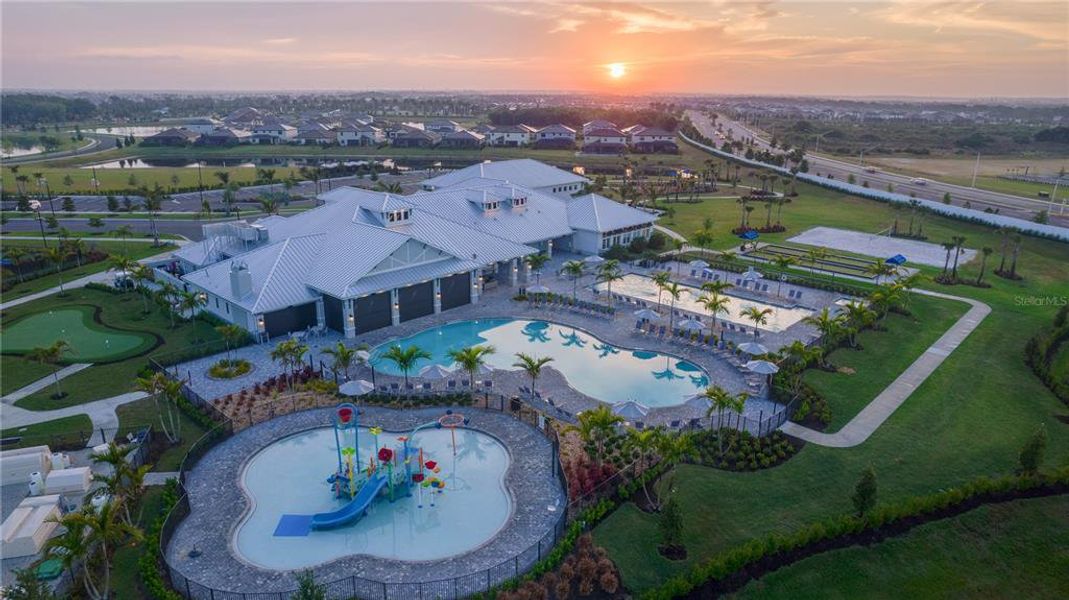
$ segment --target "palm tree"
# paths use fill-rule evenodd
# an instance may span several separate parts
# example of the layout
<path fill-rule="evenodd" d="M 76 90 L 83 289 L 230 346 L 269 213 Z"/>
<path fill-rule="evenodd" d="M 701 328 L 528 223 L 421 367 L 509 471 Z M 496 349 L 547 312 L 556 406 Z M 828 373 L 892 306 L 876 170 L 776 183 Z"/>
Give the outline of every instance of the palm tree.
<path fill-rule="evenodd" d="M 896 267 L 878 259 L 877 259 L 866 268 L 866 274 L 874 278 L 877 285 L 880 285 L 880 278 L 884 276 L 889 277 L 895 275 L 898 271 L 897 267 Z"/>
<path fill-rule="evenodd" d="M 226 358 L 229 364 L 231 357 L 231 347 L 244 339 L 247 334 L 245 329 L 235 324 L 225 324 L 215 327 L 215 329 L 223 339 L 226 347 Z M 325 354 L 328 351 L 324 350 Z"/>
<path fill-rule="evenodd" d="M 754 338 L 758 338 L 758 327 L 767 323 L 768 322 L 768 318 L 774 311 L 770 308 L 760 308 L 756 306 L 749 306 L 741 311 L 740 315 L 754 322 Z"/>
<path fill-rule="evenodd" d="M 124 256 L 128 256 L 128 245 L 127 240 L 133 233 L 132 227 L 129 225 L 121 225 L 115 229 L 114 234 L 121 238 L 123 242 L 123 252 Z"/>
<path fill-rule="evenodd" d="M 159 304 L 169 314 L 172 329 L 176 326 L 174 305 L 179 293 L 177 287 L 168 282 L 164 282 L 156 293 L 156 298 Z"/>
<path fill-rule="evenodd" d="M 170 379 L 165 373 L 157 372 L 150 376 L 138 378 L 135 383 L 138 390 L 148 394 L 152 398 L 154 406 L 158 415 L 161 429 L 166 437 L 173 444 L 178 442 L 180 430 L 180 423 L 174 405 L 181 393 L 182 382 Z"/>
<path fill-rule="evenodd" d="M 59 517 L 49 517 L 48 522 L 59 523 L 63 525 L 61 534 L 48 540 L 43 547 L 44 554 L 47 558 L 59 560 L 70 576 L 72 582 L 76 580 L 75 575 L 75 567 L 81 564 L 90 552 L 90 546 L 87 540 L 85 524 L 80 521 L 71 521 L 65 522 Z M 91 570 L 82 568 L 83 585 L 85 585 L 84 579 L 92 575 Z M 91 509 L 87 504 L 82 510 Z"/>
<path fill-rule="evenodd" d="M 578 431 L 581 438 L 585 443 L 594 447 L 595 462 L 600 466 L 604 458 L 606 442 L 614 435 L 616 426 L 625 420 L 616 414 L 605 404 L 599 404 L 597 408 L 582 412 L 578 417 Z"/>
<path fill-rule="evenodd" d="M 113 442 L 109 442 L 105 451 L 101 453 L 94 453 L 91 458 L 93 464 L 105 464 L 111 466 L 107 472 L 94 475 L 93 479 L 104 484 L 103 491 L 114 497 L 122 497 L 125 501 L 122 506 L 126 522 L 132 526 L 141 520 L 141 512 L 135 520 L 128 511 L 131 504 L 139 504 L 138 500 L 143 496 L 145 475 L 152 469 L 152 465 L 146 464 L 134 468 L 127 457 L 139 448 L 136 444 L 117 445 Z M 144 507 L 140 506 L 142 513 Z"/>
<path fill-rule="evenodd" d="M 784 272 L 787 272 L 791 266 L 797 262 L 796 258 L 792 256 L 782 255 L 777 255 L 772 260 L 773 264 L 779 269 Z M 779 284 L 777 288 L 777 296 L 781 295 L 783 280 L 782 276 L 779 280 Z"/>
<path fill-rule="evenodd" d="M 58 375 L 58 364 L 65 354 L 74 353 L 71 345 L 65 340 L 58 340 L 49 346 L 45 347 L 36 347 L 29 351 L 27 355 L 28 359 L 43 364 L 52 366 L 56 393 L 54 397 L 58 399 L 63 396 Z"/>
<path fill-rule="evenodd" d="M 448 356 L 467 372 L 471 381 L 473 386 L 476 379 L 477 372 L 480 367 L 485 364 L 485 357 L 496 352 L 496 349 L 490 345 L 476 345 L 448 351 Z"/>
<path fill-rule="evenodd" d="M 946 256 L 943 269 L 942 271 L 944 275 L 948 272 L 951 255 L 951 251 L 957 246 L 955 242 L 949 241 L 951 242 L 942 242 L 941 246 L 946 252 Z"/>
<path fill-rule="evenodd" d="M 709 400 L 711 404 L 707 411 L 707 416 L 712 417 L 715 413 L 717 420 L 717 431 L 725 429 L 723 418 L 724 411 L 733 409 L 741 413 L 742 409 L 741 405 L 745 400 L 745 396 L 734 396 L 721 387 L 716 385 L 707 387 L 700 395 Z M 723 435 L 718 433 L 717 437 L 718 441 L 718 450 L 723 455 Z M 741 397 L 742 403 L 738 402 Z"/>
<path fill-rule="evenodd" d="M 27 250 L 21 247 L 15 246 L 11 246 L 5 249 L 5 253 L 12 262 L 19 282 L 23 282 L 23 275 L 21 271 L 21 261 L 27 254 Z"/>
<path fill-rule="evenodd" d="M 984 276 L 986 268 L 986 263 L 989 256 L 993 253 L 993 249 L 989 247 L 984 247 L 981 249 L 982 259 L 981 266 L 979 274 L 977 280 L 977 285 L 980 285 Z"/>
<path fill-rule="evenodd" d="M 83 584 L 91 600 L 105 600 L 111 597 L 111 563 L 115 550 L 123 544 L 142 541 L 143 537 L 141 530 L 122 520 L 119 516 L 122 499 L 116 496 L 112 500 L 96 508 L 91 505 L 84 505 L 81 510 L 64 515 L 59 521 L 62 526 L 84 533 L 84 555 L 87 562 L 95 563 L 100 569 L 99 579 L 93 576 L 94 568 L 83 568 Z"/>
<path fill-rule="evenodd" d="M 512 366 L 523 369 L 531 379 L 531 387 L 532 395 L 534 395 L 536 382 L 540 376 L 543 367 L 554 360 L 552 357 L 535 357 L 522 353 L 515 353 L 517 360 Z"/>
<path fill-rule="evenodd" d="M 564 263 L 562 271 L 572 279 L 573 283 L 573 303 L 577 298 L 577 288 L 578 282 L 585 272 L 585 265 L 582 261 L 576 260 L 572 260 Z"/>
<path fill-rule="evenodd" d="M 685 288 L 677 282 L 670 282 L 663 287 L 663 291 L 670 296 L 671 300 L 669 319 L 669 331 L 672 331 L 672 329 L 674 318 L 674 307 L 676 302 L 680 297 Z"/>
<path fill-rule="evenodd" d="M 844 306 L 844 310 L 845 320 L 848 326 L 848 334 L 851 347 L 856 347 L 856 333 L 862 328 L 872 322 L 873 316 L 873 311 L 863 303 L 858 301 L 851 301 Z"/>
<path fill-rule="evenodd" d="M 619 261 L 615 259 L 610 259 L 601 264 L 599 271 L 596 277 L 597 281 L 606 283 L 607 306 L 612 307 L 612 301 L 611 288 L 612 282 L 621 280 L 623 275 L 619 267 Z"/>
<path fill-rule="evenodd" d="M 812 325 L 817 328 L 821 335 L 821 340 L 822 344 L 826 345 L 835 339 L 841 330 L 841 321 L 837 316 L 833 316 L 829 308 L 825 306 L 818 313 L 804 317 L 803 322 Z"/>
<path fill-rule="evenodd" d="M 1014 234 L 1012 237 L 1013 246 L 1012 251 L 1012 256 L 1010 272 L 1010 279 L 1017 279 L 1016 271 L 1018 258 L 1023 238 L 1020 234 Z"/>
<path fill-rule="evenodd" d="M 415 345 L 404 348 L 398 345 L 389 348 L 387 352 L 383 354 L 383 358 L 396 364 L 402 372 L 404 376 L 406 387 L 409 381 L 409 373 L 415 366 L 418 361 L 422 359 L 432 359 L 431 355 L 426 351 Z"/>
<path fill-rule="evenodd" d="M 816 247 L 812 248 L 809 248 L 806 253 L 812 269 L 816 270 L 816 263 L 826 258 L 828 253 L 827 248 L 821 247 Z"/>
<path fill-rule="evenodd" d="M 671 275 L 670 271 L 660 271 L 652 274 L 651 279 L 658 289 L 658 300 L 657 298 L 658 310 L 661 306 L 661 298 L 664 290 L 664 286 L 668 284 Z"/>
<path fill-rule="evenodd" d="M 197 310 L 206 304 L 205 296 L 198 292 L 186 291 L 180 291 L 178 298 L 178 308 L 181 314 L 189 313 L 189 319 L 194 318 Z"/>
<path fill-rule="evenodd" d="M 957 278 L 957 274 L 959 258 L 962 251 L 962 247 L 966 239 L 964 236 L 954 236 L 953 238 L 954 245 L 956 249 L 954 255 L 954 259 L 952 271 L 952 278 L 956 280 Z"/>
<path fill-rule="evenodd" d="M 785 358 L 783 360 L 788 361 L 796 367 L 789 371 L 792 399 L 800 394 L 804 381 L 804 369 L 812 361 L 821 362 L 823 355 L 823 349 L 819 346 L 810 347 L 799 340 L 795 340 L 794 342 L 782 350 Z"/>
<path fill-rule="evenodd" d="M 259 201 L 263 212 L 269 215 L 277 215 L 279 212 L 279 203 L 275 199 L 271 198 L 260 198 Z"/>
<path fill-rule="evenodd" d="M 627 429 L 627 445 L 635 456 L 636 466 L 636 474 L 640 474 L 647 469 L 650 461 L 661 444 L 660 438 L 665 434 L 659 429 L 646 429 L 642 430 Z M 647 482 L 650 477 L 640 477 L 644 494 L 648 503 L 653 506 L 653 501 L 649 494 Z"/>
<path fill-rule="evenodd" d="M 43 253 L 47 260 L 48 260 L 54 264 L 59 283 L 60 294 L 64 293 L 62 273 L 62 268 L 63 262 L 67 256 L 65 250 L 59 247 L 48 247 L 43 249 Z"/>
<path fill-rule="evenodd" d="M 708 247 L 713 242 L 713 236 L 710 230 L 703 228 L 697 232 L 692 236 L 693 242 L 701 248 L 703 256 L 707 255 Z"/>
<path fill-rule="evenodd" d="M 716 327 L 718 314 L 728 314 L 731 301 L 729 297 L 713 292 L 709 294 L 703 295 L 699 298 L 699 302 L 710 314 L 712 318 L 712 330 Z"/>
<path fill-rule="evenodd" d="M 540 270 L 551 258 L 545 253 L 539 253 L 537 254 L 529 255 L 525 259 L 531 270 L 535 272 L 537 281 L 540 281 Z"/>
<path fill-rule="evenodd" d="M 64 242 L 65 249 L 68 255 L 74 255 L 76 258 L 76 263 L 77 267 L 81 267 L 81 259 L 86 249 L 86 245 L 83 239 L 77 238 L 72 238 Z"/>
<path fill-rule="evenodd" d="M 135 262 L 129 272 L 131 278 L 134 282 L 137 289 L 141 292 L 143 300 L 143 312 L 147 314 L 149 312 L 148 303 L 148 290 L 144 284 L 152 279 L 152 271 L 146 266 Z"/>
<path fill-rule="evenodd" d="M 349 371 L 355 361 L 357 348 L 345 345 L 344 342 L 339 341 L 336 345 L 322 350 L 321 353 L 332 357 L 332 370 L 336 373 L 341 372 L 345 380 L 349 381 Z"/>
<path fill-rule="evenodd" d="M 119 256 L 113 255 L 111 258 L 111 265 L 109 270 L 129 276 L 138 263 L 126 256 Z"/>

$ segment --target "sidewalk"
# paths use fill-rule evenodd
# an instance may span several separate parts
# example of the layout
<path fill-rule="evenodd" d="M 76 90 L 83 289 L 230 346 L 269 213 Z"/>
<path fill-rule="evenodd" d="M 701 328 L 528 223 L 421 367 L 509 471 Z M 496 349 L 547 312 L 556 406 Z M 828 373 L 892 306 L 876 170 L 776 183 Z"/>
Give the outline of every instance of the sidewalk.
<path fill-rule="evenodd" d="M 6 429 L 21 427 L 85 413 L 92 422 L 94 432 L 103 429 L 109 431 L 118 430 L 119 422 L 115 409 L 120 406 L 147 397 L 145 392 L 130 392 L 116 396 L 87 403 L 49 411 L 33 411 L 21 408 L 5 402 L 0 405 L 0 420 Z"/>
<path fill-rule="evenodd" d="M 991 311 L 989 306 L 979 301 L 926 290 L 914 290 L 918 294 L 969 303 L 972 308 L 963 316 L 872 401 L 838 432 L 827 434 L 787 421 L 779 428 L 785 433 L 815 444 L 828 447 L 844 448 L 856 446 L 866 441 L 942 363 L 976 328 Z"/>

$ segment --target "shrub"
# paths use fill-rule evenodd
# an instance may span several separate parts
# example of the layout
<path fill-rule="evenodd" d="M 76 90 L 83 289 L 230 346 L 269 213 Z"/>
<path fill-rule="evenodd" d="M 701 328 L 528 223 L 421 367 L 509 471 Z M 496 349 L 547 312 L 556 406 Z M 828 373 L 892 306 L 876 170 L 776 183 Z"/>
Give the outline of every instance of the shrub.
<path fill-rule="evenodd" d="M 674 496 L 668 499 L 662 509 L 658 524 L 661 537 L 662 544 L 666 546 L 672 547 L 680 545 L 682 541 L 683 523 L 682 514 L 677 501 Z"/>
<path fill-rule="evenodd" d="M 248 360 L 242 359 L 222 359 L 209 367 L 208 376 L 218 379 L 232 379 L 246 374 L 250 372 L 252 368 L 251 364 Z"/>
<path fill-rule="evenodd" d="M 1019 463 L 1021 471 L 1028 474 L 1033 474 L 1037 472 L 1042 463 L 1047 445 L 1047 435 L 1045 425 L 1041 424 L 1035 430 L 1030 438 L 1021 450 L 1019 454 Z"/>
<path fill-rule="evenodd" d="M 877 488 L 876 475 L 873 468 L 870 466 L 863 471 L 860 479 L 856 485 L 854 493 L 851 498 L 855 509 L 860 517 L 869 511 L 875 506 L 877 498 Z"/>

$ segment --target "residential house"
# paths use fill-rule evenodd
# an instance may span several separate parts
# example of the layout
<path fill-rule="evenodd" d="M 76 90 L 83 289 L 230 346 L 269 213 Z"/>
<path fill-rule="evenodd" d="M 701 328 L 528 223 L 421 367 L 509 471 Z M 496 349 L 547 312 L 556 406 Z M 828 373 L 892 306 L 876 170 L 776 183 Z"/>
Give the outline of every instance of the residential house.
<path fill-rule="evenodd" d="M 391 141 L 392 145 L 397 147 L 412 148 L 430 148 L 435 146 L 440 142 L 441 138 L 438 134 L 431 132 L 409 127 L 406 127 L 395 134 Z"/>
<path fill-rule="evenodd" d="M 593 120 L 583 124 L 581 130 L 584 138 L 589 132 L 600 129 L 617 129 L 617 125 L 607 120 Z"/>
<path fill-rule="evenodd" d="M 294 139 L 298 144 L 305 145 L 331 145 L 337 142 L 337 132 L 325 129 L 310 129 L 303 132 L 298 133 Z"/>
<path fill-rule="evenodd" d="M 484 140 L 484 136 L 474 132 L 462 129 L 454 132 L 443 134 L 440 141 L 441 147 L 459 149 L 477 149 L 483 146 Z"/>
<path fill-rule="evenodd" d="M 424 123 L 424 130 L 442 135 L 457 132 L 463 129 L 458 123 L 450 120 L 436 119 Z"/>
<path fill-rule="evenodd" d="M 208 134 L 218 127 L 223 126 L 223 122 L 210 117 L 202 117 L 188 120 L 181 126 L 185 129 L 201 135 Z"/>
<path fill-rule="evenodd" d="M 528 127 L 517 125 L 503 125 L 495 128 L 486 136 L 490 146 L 500 146 L 513 147 L 528 146 L 531 142 L 532 134 Z"/>
<path fill-rule="evenodd" d="M 584 134 L 582 150 L 585 153 L 610 154 L 621 154 L 627 151 L 627 135 L 618 129 L 612 128 L 601 128 L 590 130 Z"/>
<path fill-rule="evenodd" d="M 635 125 L 623 130 L 628 136 L 628 140 L 633 151 L 640 153 L 677 153 L 679 149 L 673 133 L 660 128 L 641 125 Z"/>
<path fill-rule="evenodd" d="M 576 139 L 576 130 L 561 124 L 551 124 L 537 130 L 535 134 L 534 145 L 539 148 L 546 148 L 569 149 L 574 148 Z"/>
<path fill-rule="evenodd" d="M 380 128 L 367 124 L 355 122 L 346 122 L 336 129 L 338 143 L 343 146 L 367 146 L 382 144 L 386 139 L 384 131 Z"/>
<path fill-rule="evenodd" d="M 250 142 L 251 134 L 249 131 L 230 127 L 218 127 L 208 134 L 201 135 L 196 144 L 211 146 L 222 146 L 233 145 Z"/>
<path fill-rule="evenodd" d="M 486 161 L 448 172 L 439 176 L 424 180 L 421 184 L 422 188 L 429 191 L 457 186 L 465 181 L 477 179 L 494 180 L 505 183 L 521 185 L 542 193 L 567 198 L 580 191 L 590 180 L 574 172 L 560 169 L 533 159 L 516 159 L 503 161 Z"/>
<path fill-rule="evenodd" d="M 297 132 L 296 128 L 284 123 L 276 117 L 269 117 L 253 127 L 251 131 L 251 143 L 262 144 L 278 144 L 293 141 L 296 136 Z"/>
<path fill-rule="evenodd" d="M 148 146 L 182 146 L 194 143 L 201 135 L 184 128 L 171 128 L 147 137 L 142 140 L 141 144 Z"/>

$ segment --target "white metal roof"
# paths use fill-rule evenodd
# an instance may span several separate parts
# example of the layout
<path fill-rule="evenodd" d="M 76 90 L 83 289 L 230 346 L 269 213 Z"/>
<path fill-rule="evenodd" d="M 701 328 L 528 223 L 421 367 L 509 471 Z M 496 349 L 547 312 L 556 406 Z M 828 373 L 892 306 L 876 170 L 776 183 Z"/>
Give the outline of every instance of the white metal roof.
<path fill-rule="evenodd" d="M 479 163 L 426 180 L 421 184 L 427 189 L 437 189 L 446 188 L 476 177 L 499 180 L 532 188 L 540 188 L 575 183 L 586 183 L 588 179 L 575 173 L 551 166 L 532 159 L 516 159 L 512 160 Z"/>
<path fill-rule="evenodd" d="M 631 207 L 596 194 L 590 194 L 570 200 L 567 204 L 568 222 L 572 228 L 587 231 L 606 232 L 633 226 L 654 223 L 658 217 L 654 214 Z"/>

